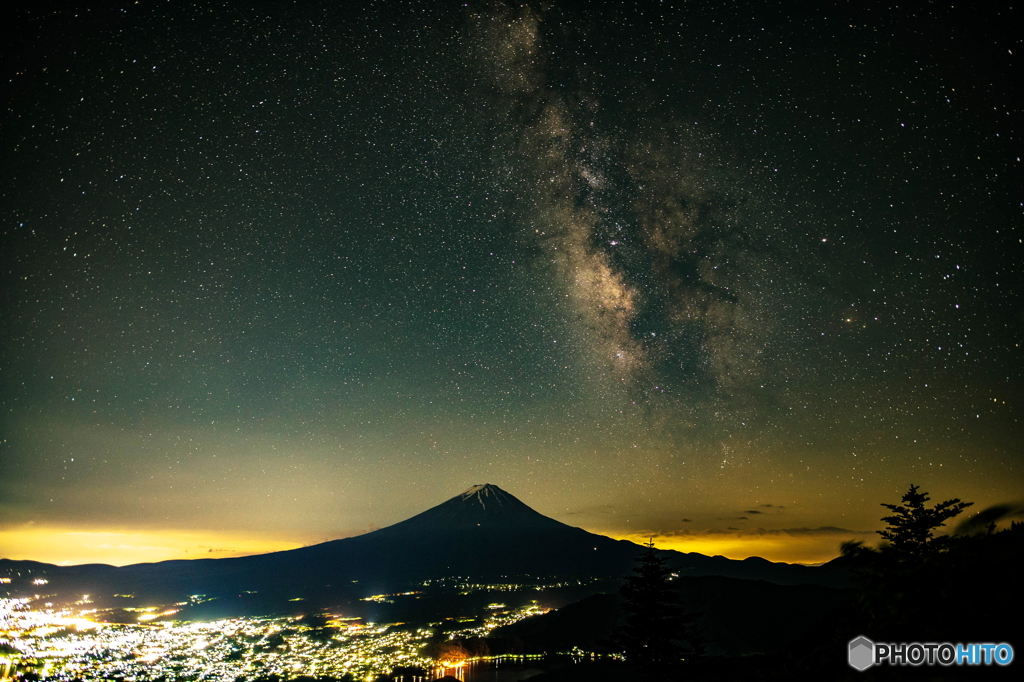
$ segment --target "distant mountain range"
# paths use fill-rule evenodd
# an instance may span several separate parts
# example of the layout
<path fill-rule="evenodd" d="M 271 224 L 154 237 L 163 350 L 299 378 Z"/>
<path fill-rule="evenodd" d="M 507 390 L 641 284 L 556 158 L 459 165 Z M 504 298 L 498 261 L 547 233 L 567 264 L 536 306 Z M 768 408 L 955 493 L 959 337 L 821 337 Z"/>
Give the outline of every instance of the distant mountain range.
<path fill-rule="evenodd" d="M 310 607 L 324 608 L 339 601 L 398 591 L 423 582 L 457 578 L 476 583 L 523 582 L 553 580 L 617 579 L 630 572 L 642 546 L 594 534 L 542 515 L 496 485 L 476 485 L 441 504 L 397 524 L 359 536 L 286 551 L 236 558 L 181 560 L 117 567 L 105 565 L 58 566 L 29 561 L 0 560 L 0 577 L 11 581 L 0 585 L 0 595 L 52 594 L 61 601 L 86 594 L 109 605 L 116 595 L 131 595 L 132 604 L 185 602 L 212 599 L 235 600 L 240 611 L 267 610 L 288 601 L 303 600 Z M 720 576 L 767 581 L 782 585 L 840 586 L 845 582 L 844 570 L 832 566 L 818 567 L 773 563 L 756 557 L 740 561 L 691 553 L 665 551 L 669 564 L 680 576 Z"/>

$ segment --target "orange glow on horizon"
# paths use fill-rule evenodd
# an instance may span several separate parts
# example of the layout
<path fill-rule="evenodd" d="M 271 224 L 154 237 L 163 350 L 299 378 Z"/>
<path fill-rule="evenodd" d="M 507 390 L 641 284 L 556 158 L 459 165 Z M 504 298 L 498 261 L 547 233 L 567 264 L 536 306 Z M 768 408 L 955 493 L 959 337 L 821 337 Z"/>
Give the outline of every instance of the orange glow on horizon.
<path fill-rule="evenodd" d="M 302 547 L 304 543 L 290 539 L 224 531 L 140 530 L 100 528 L 75 528 L 30 524 L 11 528 L 0 528 L 0 557 L 15 560 L 31 560 L 60 565 L 73 565 L 99 563 L 119 566 L 179 559 L 222 558 L 265 553 Z"/>
<path fill-rule="evenodd" d="M 824 563 L 839 556 L 841 543 L 854 537 L 840 534 L 825 534 L 804 536 L 784 534 L 728 534 L 724 533 L 677 536 L 654 533 L 639 534 L 607 533 L 611 537 L 641 544 L 648 543 L 653 536 L 656 549 L 667 549 L 683 552 L 693 552 L 711 556 L 720 555 L 730 559 L 740 560 L 756 556 L 775 562 L 810 564 Z M 865 539 L 859 536 L 855 539 Z"/>
<path fill-rule="evenodd" d="M 119 566 L 179 559 L 221 558 L 251 555 L 292 549 L 324 541 L 322 535 L 304 542 L 303 538 L 257 535 L 250 532 L 161 530 L 62 527 L 28 524 L 10 528 L 0 528 L 0 558 L 37 561 L 60 565 L 99 563 Z M 850 539 L 862 539 L 871 544 L 874 538 L 836 534 L 793 535 L 786 533 L 696 533 L 681 535 L 654 532 L 636 533 L 594 531 L 613 538 L 644 544 L 653 536 L 657 548 L 739 559 L 757 556 L 772 561 L 813 564 L 826 562 L 838 556 L 840 543 Z"/>

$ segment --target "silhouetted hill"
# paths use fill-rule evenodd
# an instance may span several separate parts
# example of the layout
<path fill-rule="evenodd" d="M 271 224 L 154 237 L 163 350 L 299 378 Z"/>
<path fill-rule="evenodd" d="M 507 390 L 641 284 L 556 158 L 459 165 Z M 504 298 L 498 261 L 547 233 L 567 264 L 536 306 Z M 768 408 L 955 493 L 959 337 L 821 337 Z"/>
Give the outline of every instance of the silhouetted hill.
<path fill-rule="evenodd" d="M 716 576 L 680 578 L 676 583 L 687 611 L 697 614 L 696 625 L 705 641 L 708 654 L 733 656 L 776 652 L 784 645 L 804 635 L 816 622 L 840 608 L 852 598 L 849 590 L 809 585 L 784 585 Z M 518 639 L 527 651 L 538 653 L 568 651 L 575 647 L 587 650 L 600 650 L 622 621 L 621 598 L 616 594 L 597 594 L 562 608 L 494 631 L 491 637 Z"/>

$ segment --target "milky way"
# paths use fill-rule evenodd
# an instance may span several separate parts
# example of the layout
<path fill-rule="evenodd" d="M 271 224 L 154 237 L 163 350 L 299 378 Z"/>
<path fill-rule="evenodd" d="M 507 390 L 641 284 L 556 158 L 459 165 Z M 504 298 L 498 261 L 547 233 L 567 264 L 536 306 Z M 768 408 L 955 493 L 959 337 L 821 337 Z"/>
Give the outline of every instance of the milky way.
<path fill-rule="evenodd" d="M 793 299 L 807 297 L 808 273 L 791 262 L 801 258 L 792 243 L 794 225 L 771 215 L 771 187 L 750 167 L 751 161 L 717 149 L 715 135 L 676 112 L 657 112 L 649 92 L 634 93 L 627 105 L 633 116 L 608 115 L 601 111 L 602 92 L 589 84 L 602 78 L 582 64 L 553 84 L 554 39 L 545 33 L 541 13 L 529 7 L 498 7 L 469 17 L 473 46 L 470 64 L 478 64 L 483 87 L 489 89 L 496 125 L 505 135 L 495 157 L 521 218 L 519 239 L 535 247 L 564 301 L 576 336 L 582 373 L 600 395 L 646 403 L 662 421 L 684 415 L 688 423 L 708 422 L 709 409 L 758 413 L 788 378 L 778 359 L 805 351 L 811 331 L 784 313 L 801 305 Z"/>

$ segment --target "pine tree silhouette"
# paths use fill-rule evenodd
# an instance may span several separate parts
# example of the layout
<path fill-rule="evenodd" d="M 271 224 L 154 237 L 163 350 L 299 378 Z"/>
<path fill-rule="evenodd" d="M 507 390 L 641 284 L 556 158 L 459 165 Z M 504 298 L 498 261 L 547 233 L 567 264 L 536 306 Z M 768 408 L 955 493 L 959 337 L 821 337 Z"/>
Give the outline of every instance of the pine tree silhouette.
<path fill-rule="evenodd" d="M 912 485 L 902 499 L 903 504 L 898 505 L 881 503 L 895 514 L 881 519 L 889 524 L 886 530 L 877 532 L 886 540 L 892 543 L 892 548 L 901 559 L 908 560 L 922 559 L 948 548 L 949 536 L 934 537 L 932 532 L 945 525 L 945 521 L 958 515 L 974 503 L 970 502 L 965 503 L 956 498 L 939 503 L 930 509 L 924 506 L 930 499 L 927 493 L 918 493 L 918 486 Z"/>
<path fill-rule="evenodd" d="M 685 612 L 678 591 L 671 582 L 671 571 L 656 550 L 652 539 L 638 559 L 632 575 L 628 576 L 620 589 L 625 617 L 624 622 L 613 637 L 612 642 L 625 655 L 627 662 L 645 669 L 663 672 L 673 669 L 680 664 L 688 648 L 686 641 L 696 644 L 692 626 L 693 618 Z"/>

